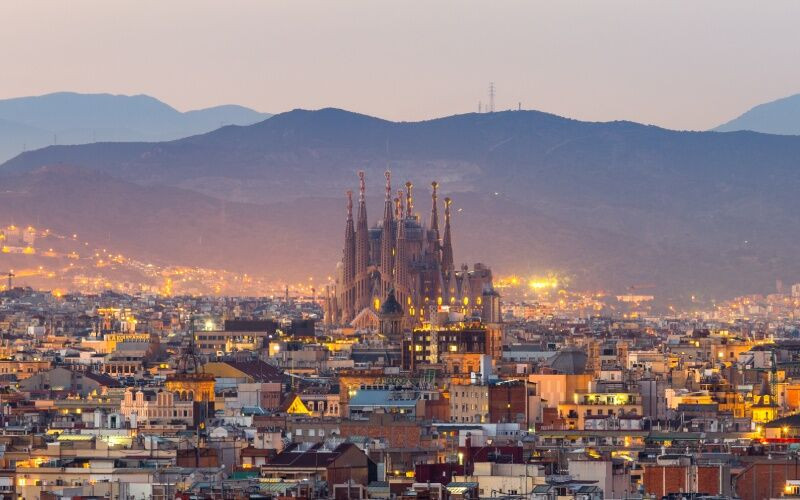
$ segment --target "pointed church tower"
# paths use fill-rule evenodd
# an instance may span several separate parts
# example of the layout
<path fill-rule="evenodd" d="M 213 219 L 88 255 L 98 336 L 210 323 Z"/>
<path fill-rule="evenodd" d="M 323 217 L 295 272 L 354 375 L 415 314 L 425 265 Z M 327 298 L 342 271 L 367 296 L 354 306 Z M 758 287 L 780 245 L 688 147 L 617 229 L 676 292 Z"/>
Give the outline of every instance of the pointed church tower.
<path fill-rule="evenodd" d="M 406 309 L 408 293 L 408 284 L 407 275 L 408 269 L 406 239 L 406 214 L 404 210 L 402 198 L 403 192 L 398 190 L 399 208 L 399 216 L 397 221 L 396 242 L 395 269 L 394 278 L 396 295 L 405 309 Z"/>
<path fill-rule="evenodd" d="M 433 263 L 435 268 L 434 279 L 432 287 L 426 298 L 437 302 L 442 293 L 442 273 L 441 246 L 438 219 L 438 182 L 434 181 L 431 183 L 432 189 L 432 202 L 428 248 L 427 250 L 432 257 Z"/>
<path fill-rule="evenodd" d="M 436 254 L 436 261 L 440 263 L 441 262 L 440 251 L 440 237 L 438 221 L 438 182 L 435 181 L 431 183 L 432 189 L 432 204 L 430 224 L 430 228 L 432 235 L 432 246 L 431 251 Z"/>
<path fill-rule="evenodd" d="M 347 191 L 347 213 L 344 248 L 343 263 L 343 298 L 342 309 L 343 321 L 348 322 L 353 319 L 355 306 L 354 301 L 355 271 L 355 260 L 356 246 L 353 219 L 353 208 L 352 191 Z"/>
<path fill-rule="evenodd" d="M 365 196 L 365 175 L 364 171 L 359 171 L 360 186 L 359 191 L 359 204 L 355 237 L 355 264 L 356 286 L 356 298 L 355 300 L 356 314 L 366 307 L 369 307 L 370 297 L 367 271 L 369 263 L 369 243 L 368 226 Z"/>
<path fill-rule="evenodd" d="M 448 197 L 444 198 L 445 204 L 445 223 L 444 234 L 442 244 L 442 271 L 446 274 L 449 272 L 454 270 L 454 264 L 452 243 L 451 236 L 450 207 L 452 200 Z"/>
<path fill-rule="evenodd" d="M 384 211 L 383 224 L 381 236 L 381 259 L 380 268 L 383 296 L 387 296 L 389 291 L 393 288 L 394 256 L 395 248 L 394 219 L 393 215 L 394 209 L 391 190 L 391 175 L 389 171 L 385 172 L 386 181 L 385 204 Z"/>
<path fill-rule="evenodd" d="M 414 218 L 413 205 L 413 194 L 412 196 L 413 184 L 408 180 L 405 185 L 407 190 L 406 193 L 406 218 Z"/>
<path fill-rule="evenodd" d="M 396 221 L 402 220 L 403 214 L 403 205 L 402 190 L 397 190 L 397 196 L 394 200 L 395 204 L 395 217 Z"/>

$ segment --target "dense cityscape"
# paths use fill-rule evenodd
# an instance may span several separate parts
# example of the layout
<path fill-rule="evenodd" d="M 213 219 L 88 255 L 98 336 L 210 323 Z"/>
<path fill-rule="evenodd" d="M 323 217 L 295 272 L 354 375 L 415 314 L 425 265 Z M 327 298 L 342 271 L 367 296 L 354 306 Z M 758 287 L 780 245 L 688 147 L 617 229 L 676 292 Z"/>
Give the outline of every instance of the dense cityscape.
<path fill-rule="evenodd" d="M 417 212 L 411 182 L 395 196 L 386 171 L 385 210 L 376 227 L 369 228 L 362 171 L 356 218 L 350 192 L 346 203 L 342 260 L 320 294 L 310 283 L 270 295 L 177 293 L 163 287 L 132 291 L 42 290 L 14 283 L 26 274 L 9 272 L 0 297 L 0 373 L 6 382 L 0 397 L 1 491 L 7 498 L 428 498 L 432 499 L 517 498 L 659 498 L 672 495 L 757 499 L 800 494 L 797 444 L 800 440 L 800 283 L 767 296 L 748 296 L 716 304 L 711 310 L 658 315 L 648 309 L 653 297 L 634 289 L 613 298 L 601 292 L 569 292 L 555 275 L 527 280 L 516 276 L 495 279 L 486 264 L 456 266 L 449 197 L 442 205 L 433 182 L 428 222 Z M 35 228 L 7 227 L 2 236 L 5 254 L 58 256 L 53 249 L 38 250 Z M 92 266 L 131 263 L 101 250 L 85 257 Z"/>
<path fill-rule="evenodd" d="M 36 0 L 0 4 L 0 500 L 800 500 L 800 66 L 798 60 L 800 2 L 581 0 L 494 1 L 392 0 Z"/>

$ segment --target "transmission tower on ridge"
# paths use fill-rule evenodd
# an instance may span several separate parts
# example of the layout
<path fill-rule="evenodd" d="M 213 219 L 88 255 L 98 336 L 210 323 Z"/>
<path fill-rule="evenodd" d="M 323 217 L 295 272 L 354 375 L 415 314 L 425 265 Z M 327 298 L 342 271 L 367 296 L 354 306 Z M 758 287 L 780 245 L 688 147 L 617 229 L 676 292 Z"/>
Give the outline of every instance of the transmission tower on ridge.
<path fill-rule="evenodd" d="M 493 82 L 490 82 L 489 93 L 489 112 L 494 112 L 495 110 L 495 106 L 494 102 L 495 98 L 495 87 Z"/>

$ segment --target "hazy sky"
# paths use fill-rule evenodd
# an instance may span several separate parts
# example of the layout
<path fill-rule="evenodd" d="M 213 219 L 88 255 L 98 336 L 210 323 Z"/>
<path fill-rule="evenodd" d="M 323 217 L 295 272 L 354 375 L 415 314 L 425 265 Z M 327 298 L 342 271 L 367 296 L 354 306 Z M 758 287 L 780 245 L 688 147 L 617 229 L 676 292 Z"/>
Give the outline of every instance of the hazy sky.
<path fill-rule="evenodd" d="M 354 1 L 332 0 L 299 1 L 107 0 L 41 0 L 0 2 L 0 98 L 64 90 L 153 95 L 182 110 L 233 102 L 269 112 L 335 106 L 392 119 L 414 120 L 477 110 L 479 99 L 486 103 L 490 80 L 497 86 L 496 110 L 521 106 L 589 120 L 628 119 L 675 128 L 704 129 L 726 121 L 753 105 L 800 92 L 800 2 L 792 1 L 554 1 Z"/>

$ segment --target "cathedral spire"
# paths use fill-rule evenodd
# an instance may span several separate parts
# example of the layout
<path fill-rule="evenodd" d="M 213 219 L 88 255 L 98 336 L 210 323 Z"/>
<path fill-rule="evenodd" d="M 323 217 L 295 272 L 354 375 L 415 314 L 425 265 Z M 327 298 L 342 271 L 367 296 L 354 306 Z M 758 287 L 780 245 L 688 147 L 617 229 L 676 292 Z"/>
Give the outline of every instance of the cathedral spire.
<path fill-rule="evenodd" d="M 438 217 L 438 182 L 434 181 L 431 183 L 432 189 L 432 203 L 430 225 L 430 231 L 428 234 L 428 251 L 433 257 L 437 271 L 438 279 L 434 281 L 432 290 L 429 297 L 436 300 L 441 296 L 442 288 L 441 281 L 442 257 Z"/>
<path fill-rule="evenodd" d="M 391 172 L 387 170 L 384 175 L 386 179 L 385 196 L 384 222 L 393 218 L 393 214 L 394 210 L 393 201 L 391 195 Z"/>
<path fill-rule="evenodd" d="M 413 185 L 409 180 L 405 183 L 407 191 L 406 196 L 406 212 L 408 217 L 413 217 L 413 197 L 412 193 Z"/>
<path fill-rule="evenodd" d="M 406 217 L 401 217 L 397 222 L 397 229 L 396 233 L 397 239 L 396 244 L 395 267 L 395 287 L 404 295 L 408 293 L 407 284 L 407 271 L 408 267 L 406 251 Z M 401 203 L 400 201 L 402 212 L 402 200 Z"/>
<path fill-rule="evenodd" d="M 360 183 L 359 192 L 359 204 L 356 224 L 355 243 L 355 258 L 356 292 L 357 299 L 356 302 L 356 311 L 358 312 L 365 307 L 369 306 L 369 295 L 367 290 L 368 280 L 367 271 L 369 264 L 369 243 L 367 214 L 365 196 L 365 175 L 364 171 L 359 171 L 358 174 Z"/>
<path fill-rule="evenodd" d="M 353 206 L 352 191 L 347 190 L 347 213 L 344 248 L 342 285 L 344 296 L 342 305 L 343 315 L 347 318 L 352 319 L 353 310 L 354 306 L 352 289 L 354 285 L 355 277 L 355 255 L 356 251 L 354 226 L 353 219 Z"/>
<path fill-rule="evenodd" d="M 446 272 L 454 270 L 454 264 L 452 243 L 451 236 L 450 207 L 452 200 L 448 197 L 444 198 L 445 206 L 445 225 L 442 246 L 442 270 Z"/>
<path fill-rule="evenodd" d="M 388 170 L 385 172 L 386 184 L 386 193 L 384 215 L 381 238 L 381 255 L 380 270 L 383 289 L 383 295 L 386 295 L 392 287 L 394 270 L 393 261 L 395 245 L 393 213 L 395 209 L 391 195 L 391 174 Z"/>
<path fill-rule="evenodd" d="M 403 201 L 404 203 L 404 194 L 402 190 L 398 190 L 397 192 L 398 198 L 398 208 L 399 206 L 398 220 L 403 219 L 407 216 L 405 211 Z"/>
<path fill-rule="evenodd" d="M 432 205 L 430 225 L 430 229 L 435 233 L 435 237 L 438 243 L 439 236 L 438 217 L 438 209 L 437 205 L 438 201 L 438 196 L 437 192 L 438 188 L 438 182 L 434 181 L 431 183 L 432 189 Z"/>

